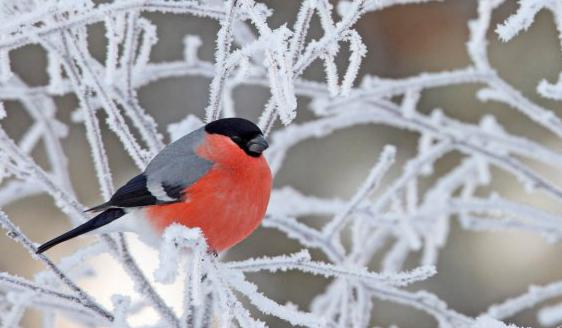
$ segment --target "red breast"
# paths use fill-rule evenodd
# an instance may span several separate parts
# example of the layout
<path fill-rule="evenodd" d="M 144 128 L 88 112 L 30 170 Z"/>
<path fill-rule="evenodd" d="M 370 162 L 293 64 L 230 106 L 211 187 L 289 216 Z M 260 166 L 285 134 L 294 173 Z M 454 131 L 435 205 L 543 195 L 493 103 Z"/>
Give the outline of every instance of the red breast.
<path fill-rule="evenodd" d="M 198 155 L 214 163 L 211 169 L 194 184 L 185 189 L 186 201 L 174 204 L 150 206 L 146 208 L 147 214 L 153 226 L 160 232 L 173 223 L 179 223 L 189 227 L 199 227 L 203 232 L 210 247 L 218 252 L 227 249 L 245 238 L 258 227 L 266 212 L 272 186 L 272 178 L 270 169 L 264 156 L 254 157 L 248 155 L 229 138 L 218 134 L 205 134 L 205 140 L 196 151 Z"/>

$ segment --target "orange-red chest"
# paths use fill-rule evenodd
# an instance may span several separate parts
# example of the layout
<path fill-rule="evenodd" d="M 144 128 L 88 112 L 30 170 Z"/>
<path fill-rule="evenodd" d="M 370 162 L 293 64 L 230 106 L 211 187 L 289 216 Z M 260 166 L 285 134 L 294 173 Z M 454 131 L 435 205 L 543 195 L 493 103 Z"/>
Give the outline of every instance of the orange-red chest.
<path fill-rule="evenodd" d="M 210 247 L 217 251 L 222 251 L 241 241 L 257 228 L 266 212 L 272 186 L 272 176 L 267 162 L 263 156 L 256 158 L 248 155 L 228 138 L 220 135 L 206 135 L 206 139 L 197 150 L 198 155 L 213 162 L 213 167 L 195 183 L 185 190 L 186 200 L 182 202 L 173 204 L 152 206 L 145 209 L 151 224 L 160 232 L 173 223 L 178 223 L 190 227 L 199 227 L 203 232 Z"/>

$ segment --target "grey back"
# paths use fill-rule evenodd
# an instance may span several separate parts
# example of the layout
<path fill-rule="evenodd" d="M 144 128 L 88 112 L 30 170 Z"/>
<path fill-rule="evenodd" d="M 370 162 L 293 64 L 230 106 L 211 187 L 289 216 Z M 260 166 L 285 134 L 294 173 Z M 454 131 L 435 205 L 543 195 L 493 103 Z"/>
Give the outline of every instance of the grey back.
<path fill-rule="evenodd" d="M 155 184 L 174 186 L 178 186 L 185 188 L 191 185 L 208 172 L 214 163 L 202 158 L 195 153 L 196 148 L 204 141 L 204 126 L 175 141 L 167 146 L 156 156 L 151 161 L 145 170 L 148 185 Z"/>

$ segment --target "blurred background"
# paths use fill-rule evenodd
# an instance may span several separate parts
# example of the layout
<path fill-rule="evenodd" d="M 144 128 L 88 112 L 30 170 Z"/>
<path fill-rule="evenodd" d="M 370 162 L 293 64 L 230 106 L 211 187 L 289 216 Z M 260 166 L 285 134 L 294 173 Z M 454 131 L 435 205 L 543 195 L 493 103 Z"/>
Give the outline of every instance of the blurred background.
<path fill-rule="evenodd" d="M 453 310 L 475 317 L 492 304 L 525 292 L 529 285 L 546 283 L 562 279 L 562 245 L 548 244 L 537 235 L 515 232 L 463 232 L 453 220 L 453 231 L 439 258 L 437 275 L 425 282 L 414 284 L 413 289 L 427 289 L 445 300 Z M 427 71 L 439 71 L 464 67 L 470 64 L 465 45 L 468 37 L 467 21 L 476 17 L 476 1 L 448 0 L 444 2 L 399 6 L 368 14 L 355 25 L 369 51 L 361 67 L 361 75 L 370 74 L 386 78 L 401 78 Z M 326 138 L 306 141 L 292 149 L 275 181 L 277 187 L 289 185 L 306 194 L 348 199 L 354 192 L 386 143 L 398 146 L 398 163 L 389 176 L 397 176 L 401 163 L 414 155 L 418 134 L 379 125 L 368 125 L 340 131 Z M 544 78 L 554 82 L 562 68 L 560 43 L 551 13 L 541 12 L 531 28 L 508 43 L 501 43 L 493 32 L 489 32 L 491 62 L 502 77 L 532 100 L 562 115 L 560 104 L 542 99 L 536 92 L 536 84 Z M 501 104 L 479 102 L 474 98 L 479 85 L 461 85 L 434 89 L 423 93 L 419 108 L 426 113 L 439 106 L 448 115 L 467 122 L 478 122 L 483 114 L 491 113 L 512 133 L 528 137 L 558 149 L 562 146 L 527 118 Z M 167 125 L 182 120 L 189 112 L 201 117 L 208 100 L 209 79 L 197 77 L 161 79 L 139 90 L 140 104 L 155 118 L 163 134 Z M 158 42 L 150 55 L 152 63 L 183 59 L 183 39 L 187 33 L 200 35 L 203 41 L 199 54 L 202 59 L 213 61 L 216 35 L 219 27 L 216 21 L 174 14 L 143 14 L 158 26 Z M 71 122 L 71 113 L 79 106 L 76 97 L 71 94 L 56 98 L 58 118 L 70 126 L 69 135 L 63 142 L 69 159 L 71 176 L 80 200 L 87 205 L 95 205 L 101 201 L 83 125 Z M 21 200 L 4 209 L 33 241 L 42 242 L 68 229 L 69 221 L 53 205 L 50 197 L 43 195 Z M 304 309 L 315 294 L 323 290 L 327 281 L 317 277 L 294 272 L 274 274 L 254 274 L 249 277 L 259 285 L 263 293 L 281 302 L 291 301 Z M 227 253 L 226 259 L 242 259 L 253 256 L 274 255 L 296 251 L 301 248 L 278 231 L 263 228 Z M 108 256 L 95 259 L 94 267 L 99 275 L 80 283 L 110 307 L 109 297 L 116 291 L 133 288 Z M 437 326 L 432 318 L 411 308 L 375 300 L 373 325 L 425 328 Z M 30 86 L 47 85 L 45 52 L 39 46 L 27 46 L 10 52 L 13 70 Z M 43 267 L 8 237 L 1 237 L 0 269 L 29 278 Z M 501 195 L 559 213 L 562 209 L 538 195 L 525 194 L 514 178 L 495 171 L 493 186 Z M 105 129 L 104 136 L 116 185 L 123 183 L 138 172 L 113 133 Z M 233 95 L 239 115 L 255 121 L 269 96 L 268 89 L 256 87 L 238 87 Z M 16 102 L 5 102 L 8 117 L 0 122 L 12 137 L 19 138 L 29 126 L 31 120 Z M 274 27 L 287 22 L 292 27 L 300 1 L 265 1 L 275 12 L 270 19 Z M 91 51 L 99 60 L 105 57 L 105 31 L 100 23 L 89 27 Z M 135 254 L 150 276 L 156 263 L 154 252 L 133 241 Z M 94 240 L 88 237 L 66 243 L 49 253 L 54 259 L 59 258 Z M 516 1 L 508 1 L 494 12 L 492 27 L 516 10 Z M 451 153 L 437 162 L 437 174 L 446 172 L 459 163 L 460 155 Z M 537 326 L 535 311 L 529 310 L 508 320 L 522 326 Z M 324 80 L 321 64 L 317 63 L 304 74 L 309 79 Z M 40 319 L 38 313 L 28 311 L 23 327 L 37 327 Z M 305 121 L 311 118 L 306 101 L 300 101 L 297 121 Z M 168 300 L 181 299 L 181 294 L 169 286 L 161 286 Z M 41 163 L 46 163 L 45 154 L 40 146 L 33 155 Z M 274 328 L 288 325 L 270 317 L 263 317 Z M 318 21 L 313 21 L 313 37 L 322 35 Z M 318 226 L 323 218 L 307 218 L 306 223 Z M 58 327 L 75 327 L 73 323 L 60 321 Z M 337 59 L 343 63 L 348 60 L 344 50 Z M 561 181 L 559 172 L 552 172 L 550 179 Z M 148 317 L 138 317 L 137 323 L 148 322 Z M 375 262 L 371 269 L 378 270 Z"/>

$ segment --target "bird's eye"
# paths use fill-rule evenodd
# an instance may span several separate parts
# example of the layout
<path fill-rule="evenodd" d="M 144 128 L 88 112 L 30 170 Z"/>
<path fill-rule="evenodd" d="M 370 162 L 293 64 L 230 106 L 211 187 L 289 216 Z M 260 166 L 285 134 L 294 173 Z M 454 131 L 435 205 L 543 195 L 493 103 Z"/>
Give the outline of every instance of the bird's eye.
<path fill-rule="evenodd" d="M 232 136 L 231 139 L 234 143 L 239 144 L 241 143 L 242 139 L 241 137 L 237 136 Z"/>

